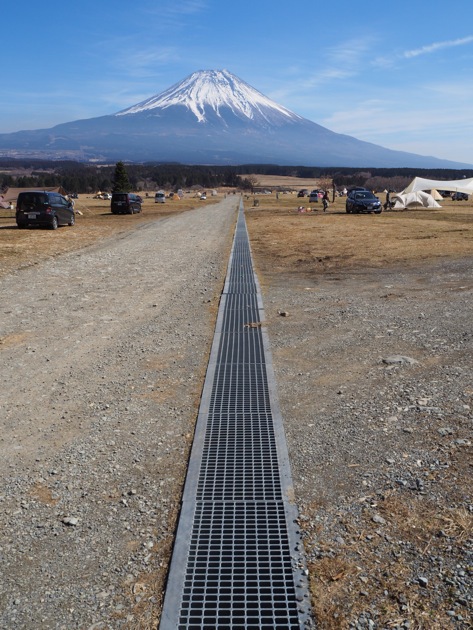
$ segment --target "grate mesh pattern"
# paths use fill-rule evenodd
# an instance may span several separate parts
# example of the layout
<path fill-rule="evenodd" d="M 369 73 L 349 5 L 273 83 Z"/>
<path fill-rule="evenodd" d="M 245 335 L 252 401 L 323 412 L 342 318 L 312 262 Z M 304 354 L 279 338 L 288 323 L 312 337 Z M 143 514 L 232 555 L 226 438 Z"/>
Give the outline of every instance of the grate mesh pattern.
<path fill-rule="evenodd" d="M 282 496 L 272 419 L 269 414 L 260 414 L 231 417 L 209 416 L 201 472 L 199 479 L 197 496 L 198 500 L 225 501 L 282 501 Z"/>
<path fill-rule="evenodd" d="M 253 325 L 262 323 L 258 321 L 259 315 L 259 311 L 256 293 L 253 292 L 248 294 L 236 293 L 227 294 L 224 312 L 224 319 L 222 327 L 222 332 L 240 333 L 244 333 L 254 329 Z"/>
<path fill-rule="evenodd" d="M 286 602 L 287 592 L 294 589 L 290 551 L 284 526 L 285 520 L 282 504 L 243 503 L 229 503 L 199 504 L 196 510 L 195 527 L 192 533 L 189 556 L 188 576 L 185 581 L 181 615 L 181 627 L 190 628 L 281 628 L 300 627 L 295 606 L 289 609 Z"/>
<path fill-rule="evenodd" d="M 210 410 L 212 414 L 220 413 L 226 415 L 248 413 L 270 413 L 271 408 L 266 377 L 266 366 L 262 363 L 246 363 L 242 364 L 234 363 L 217 363 L 215 378 L 213 386 Z"/>
<path fill-rule="evenodd" d="M 239 364 L 239 365 L 247 363 L 258 364 L 264 362 L 264 354 L 263 341 L 261 335 L 256 333 L 255 329 L 248 329 L 247 334 L 227 335 L 222 335 L 220 343 L 219 354 L 219 359 L 225 364 L 232 362 Z"/>
<path fill-rule="evenodd" d="M 160 630 L 226 628 L 301 628 L 307 617 L 307 585 L 301 577 L 303 562 L 296 549 L 299 541 L 294 526 L 294 511 L 288 500 L 290 480 L 281 430 L 277 430 L 278 415 L 273 411 L 276 405 L 268 369 L 258 288 L 254 274 L 245 220 L 240 209 L 211 359 L 206 379 L 184 495 L 183 506 L 173 555 Z"/>

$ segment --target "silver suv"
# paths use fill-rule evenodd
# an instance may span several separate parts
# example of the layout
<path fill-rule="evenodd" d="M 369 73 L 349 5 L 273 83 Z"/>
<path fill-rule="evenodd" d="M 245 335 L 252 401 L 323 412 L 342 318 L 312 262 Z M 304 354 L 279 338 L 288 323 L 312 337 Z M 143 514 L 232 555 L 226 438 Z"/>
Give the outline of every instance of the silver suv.
<path fill-rule="evenodd" d="M 318 203 L 319 199 L 319 195 L 321 198 L 322 194 L 321 191 L 320 191 L 317 189 L 310 191 L 309 199 L 309 203 Z"/>

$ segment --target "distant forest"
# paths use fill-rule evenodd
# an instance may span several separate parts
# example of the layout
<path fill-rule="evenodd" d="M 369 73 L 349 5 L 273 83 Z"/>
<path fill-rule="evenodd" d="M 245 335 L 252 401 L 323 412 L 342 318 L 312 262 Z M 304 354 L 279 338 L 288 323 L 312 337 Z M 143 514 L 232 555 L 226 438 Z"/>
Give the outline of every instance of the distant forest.
<path fill-rule="evenodd" d="M 235 166 L 217 166 L 144 163 L 146 164 L 126 164 L 128 176 L 134 190 L 139 191 L 151 191 L 161 188 L 167 190 L 188 189 L 197 184 L 206 188 L 232 187 L 251 192 L 258 184 L 258 175 L 290 176 L 301 179 L 300 188 L 304 187 L 304 178 L 319 178 L 324 181 L 334 182 L 337 188 L 348 187 L 354 185 L 365 186 L 374 190 L 389 188 L 400 191 L 416 176 L 432 179 L 450 180 L 473 177 L 473 170 L 390 168 L 340 168 L 289 166 L 250 164 Z M 0 192 L 9 187 L 50 187 L 61 186 L 69 193 L 92 193 L 111 190 L 115 164 L 103 165 L 66 161 L 53 161 L 33 159 L 5 159 L 0 159 Z"/>

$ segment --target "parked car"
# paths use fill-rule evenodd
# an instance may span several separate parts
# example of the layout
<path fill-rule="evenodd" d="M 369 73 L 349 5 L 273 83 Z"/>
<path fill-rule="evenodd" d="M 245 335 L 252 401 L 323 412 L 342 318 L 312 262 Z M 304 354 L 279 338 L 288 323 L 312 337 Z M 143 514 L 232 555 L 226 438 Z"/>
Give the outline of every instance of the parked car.
<path fill-rule="evenodd" d="M 309 202 L 312 203 L 318 203 L 319 199 L 320 198 L 321 198 L 323 194 L 322 191 L 318 190 L 319 189 L 315 189 L 311 191 L 309 197 Z"/>
<path fill-rule="evenodd" d="M 452 195 L 452 200 L 456 201 L 460 201 L 464 200 L 467 201 L 469 197 L 468 194 L 461 192 L 454 192 Z"/>
<path fill-rule="evenodd" d="M 302 189 L 298 191 L 297 197 L 300 197 L 298 198 L 304 197 L 309 195 L 309 193 L 308 189 Z"/>
<path fill-rule="evenodd" d="M 18 228 L 25 228 L 29 226 L 33 226 L 49 228 L 54 230 L 63 225 L 73 226 L 75 222 L 75 216 L 73 203 L 60 194 L 55 192 L 37 191 L 19 192 L 16 208 L 16 221 Z"/>
<path fill-rule="evenodd" d="M 111 212 L 114 214 L 132 214 L 141 212 L 141 201 L 138 195 L 131 193 L 115 192 L 117 193 L 112 193 L 111 206 Z"/>
<path fill-rule="evenodd" d="M 158 191 L 155 195 L 155 203 L 165 203 L 166 197 L 164 192 L 162 191 Z"/>
<path fill-rule="evenodd" d="M 367 188 L 359 186 L 353 186 L 348 189 L 348 195 L 354 192 L 359 191 L 363 191 L 368 190 Z"/>
<path fill-rule="evenodd" d="M 207 198 L 207 196 L 205 192 L 201 194 L 200 199 L 201 200 L 206 200 Z"/>
<path fill-rule="evenodd" d="M 379 198 L 370 191 L 366 190 L 353 190 L 349 192 L 346 201 L 346 213 L 371 213 L 380 214 L 382 211 L 382 206 Z"/>

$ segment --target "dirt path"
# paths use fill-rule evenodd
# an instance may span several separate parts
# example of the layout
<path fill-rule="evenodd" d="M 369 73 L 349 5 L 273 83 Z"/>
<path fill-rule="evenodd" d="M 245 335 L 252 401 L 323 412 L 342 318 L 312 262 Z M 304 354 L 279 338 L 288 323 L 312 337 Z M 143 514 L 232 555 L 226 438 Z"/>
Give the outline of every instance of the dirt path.
<path fill-rule="evenodd" d="M 112 627 L 127 624 L 142 628 L 156 619 L 190 441 L 212 334 L 215 313 L 230 248 L 237 203 L 235 198 L 143 226 L 95 245 L 7 275 L 1 282 L 2 315 L 0 376 L 2 380 L 0 486 L 2 545 L 1 627 L 41 628 Z"/>

